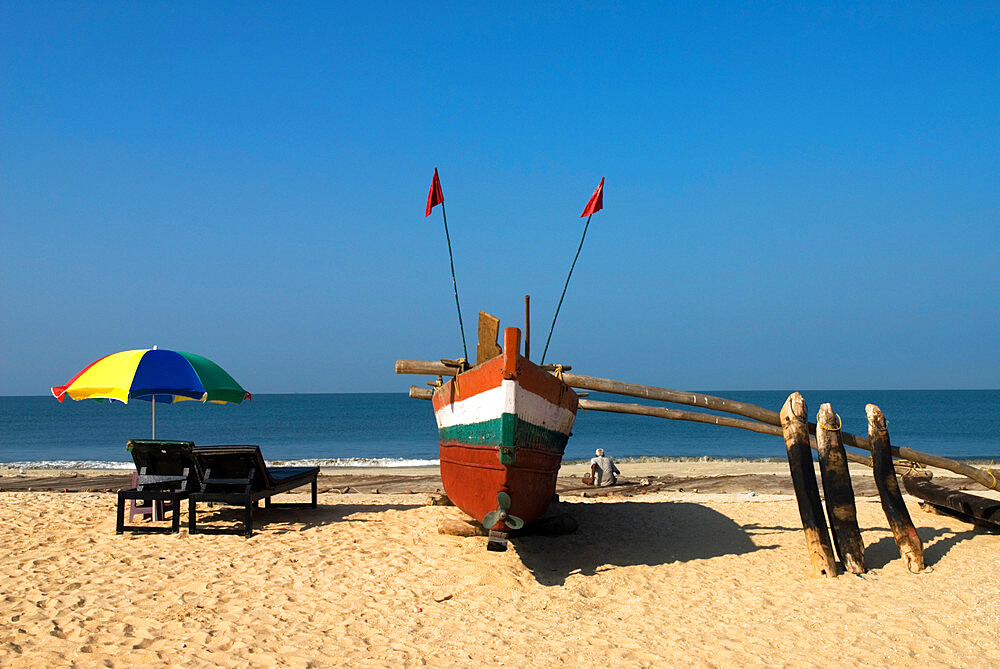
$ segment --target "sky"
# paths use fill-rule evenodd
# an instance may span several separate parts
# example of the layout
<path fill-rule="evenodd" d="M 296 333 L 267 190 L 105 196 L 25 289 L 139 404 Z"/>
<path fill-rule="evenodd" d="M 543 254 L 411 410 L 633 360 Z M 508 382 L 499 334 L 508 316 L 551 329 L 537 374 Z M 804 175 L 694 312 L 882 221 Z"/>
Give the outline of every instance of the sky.
<path fill-rule="evenodd" d="M 0 395 L 43 395 L 95 359 L 119 350 L 157 346 L 202 354 L 222 365 L 251 392 L 403 392 L 423 378 L 394 375 L 394 360 L 454 358 L 463 355 L 440 206 L 423 217 L 433 169 L 440 171 L 468 351 L 474 357 L 477 313 L 488 310 L 506 326 L 524 325 L 524 295 L 531 295 L 532 357 L 537 361 L 585 224 L 579 213 L 604 176 L 604 209 L 593 216 L 555 327 L 546 361 L 568 364 L 578 373 L 683 390 L 1000 388 L 1000 11 L 994 3 L 376 3 L 4 2 L 0 31 Z"/>

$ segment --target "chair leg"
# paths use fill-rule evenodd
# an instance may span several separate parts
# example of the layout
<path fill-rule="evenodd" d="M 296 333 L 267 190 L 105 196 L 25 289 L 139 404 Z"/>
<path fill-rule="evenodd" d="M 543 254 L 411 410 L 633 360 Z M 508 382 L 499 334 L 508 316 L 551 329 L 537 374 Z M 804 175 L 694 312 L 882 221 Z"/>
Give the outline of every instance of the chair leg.
<path fill-rule="evenodd" d="M 247 504 L 245 508 L 245 514 L 244 521 L 245 525 L 244 530 L 244 536 L 248 537 L 252 536 L 253 528 L 253 509 L 257 506 L 257 502 L 255 501 Z"/>
<path fill-rule="evenodd" d="M 173 533 L 179 533 L 180 523 L 180 499 L 176 499 L 171 502 L 172 523 L 171 525 Z"/>
<path fill-rule="evenodd" d="M 188 514 L 189 512 L 188 528 L 189 534 L 194 534 L 198 533 L 196 519 L 196 503 L 195 499 L 189 497 L 189 507 Z"/>
<path fill-rule="evenodd" d="M 149 500 L 131 499 L 129 502 L 129 508 L 128 521 L 131 525 L 136 515 L 143 519 L 150 518 L 156 520 L 155 514 L 152 510 L 153 502 Z"/>
<path fill-rule="evenodd" d="M 116 514 L 116 534 L 123 534 L 124 530 L 124 523 L 125 501 L 124 496 L 119 490 Z"/>

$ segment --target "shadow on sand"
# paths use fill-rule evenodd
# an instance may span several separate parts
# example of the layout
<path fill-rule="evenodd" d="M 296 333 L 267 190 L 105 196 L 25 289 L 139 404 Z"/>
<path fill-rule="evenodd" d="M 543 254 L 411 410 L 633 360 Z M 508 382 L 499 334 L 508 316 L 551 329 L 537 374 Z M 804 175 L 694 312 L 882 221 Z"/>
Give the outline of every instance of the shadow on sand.
<path fill-rule="evenodd" d="M 774 547 L 755 545 L 751 534 L 724 515 L 698 504 L 679 502 L 642 503 L 638 502 L 622 502 L 613 504 L 574 504 L 563 507 L 580 523 L 576 534 L 554 537 L 526 536 L 512 541 L 522 562 L 542 585 L 562 585 L 571 573 L 595 574 L 602 566 L 656 565 L 722 556 L 743 554 Z"/>
<path fill-rule="evenodd" d="M 927 527 L 918 527 L 917 531 L 924 549 L 924 561 L 926 566 L 931 567 L 937 564 L 953 547 L 962 542 L 973 538 L 983 532 L 973 529 L 957 532 L 951 530 Z M 891 534 L 866 547 L 865 552 L 865 558 L 866 566 L 870 569 L 879 569 L 884 567 L 894 560 L 901 560 L 899 550 Z M 888 527 L 879 529 L 890 532 Z"/>
<path fill-rule="evenodd" d="M 393 510 L 407 510 L 420 507 L 420 504 L 321 504 L 314 508 L 303 507 L 297 508 L 277 507 L 265 508 L 261 507 L 254 512 L 253 522 L 254 532 L 266 531 L 267 533 L 278 534 L 290 532 L 303 532 L 311 528 L 335 524 L 356 513 L 376 513 Z M 198 524 L 226 527 L 237 525 L 242 522 L 243 510 L 238 507 L 218 505 L 199 510 Z M 351 519 L 356 523 L 368 522 L 364 517 Z M 181 523 L 187 522 L 184 516 Z"/>

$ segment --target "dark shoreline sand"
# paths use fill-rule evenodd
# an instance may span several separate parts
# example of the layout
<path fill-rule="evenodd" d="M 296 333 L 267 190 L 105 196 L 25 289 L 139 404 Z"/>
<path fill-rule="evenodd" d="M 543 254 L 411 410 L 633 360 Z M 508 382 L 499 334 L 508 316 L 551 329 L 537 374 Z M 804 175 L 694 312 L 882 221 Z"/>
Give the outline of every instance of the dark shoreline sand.
<path fill-rule="evenodd" d="M 784 463 L 759 461 L 671 461 L 667 462 L 634 462 L 621 464 L 624 473 L 618 486 L 606 489 L 585 486 L 580 479 L 588 468 L 582 463 L 565 464 L 561 470 L 557 485 L 557 494 L 578 495 L 585 492 L 596 495 L 604 493 L 627 497 L 661 491 L 736 494 L 793 494 L 788 468 Z M 320 492 L 370 494 L 376 491 L 380 494 L 442 492 L 442 486 L 437 466 L 391 468 L 376 467 L 360 468 L 323 468 L 318 485 Z M 66 492 L 111 492 L 130 487 L 131 473 L 127 470 L 86 470 L 32 469 L 28 470 L 0 469 L 0 492 L 31 491 Z M 852 484 L 857 497 L 870 497 L 878 495 L 870 469 L 854 465 L 852 469 Z M 935 479 L 945 485 L 959 489 L 982 490 L 977 484 L 947 472 L 937 472 Z"/>

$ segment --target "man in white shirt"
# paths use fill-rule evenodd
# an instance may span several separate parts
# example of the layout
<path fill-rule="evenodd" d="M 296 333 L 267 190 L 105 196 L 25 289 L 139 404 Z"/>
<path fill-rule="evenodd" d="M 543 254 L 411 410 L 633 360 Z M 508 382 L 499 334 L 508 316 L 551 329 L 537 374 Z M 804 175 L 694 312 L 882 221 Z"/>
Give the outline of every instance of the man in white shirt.
<path fill-rule="evenodd" d="M 604 450 L 600 448 L 596 450 L 595 457 L 591 459 L 591 474 L 593 478 L 593 485 L 600 486 L 610 486 L 617 483 L 616 475 L 621 473 L 611 458 L 606 456 Z"/>

